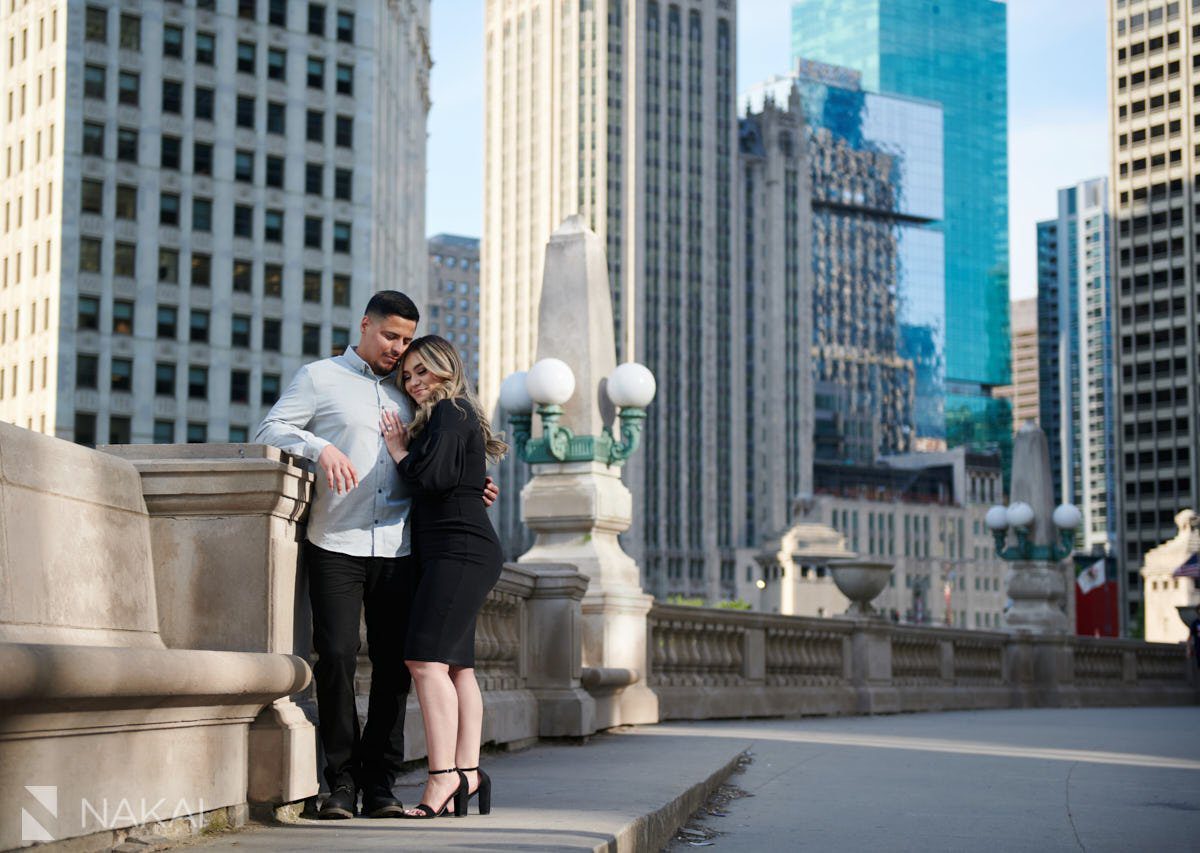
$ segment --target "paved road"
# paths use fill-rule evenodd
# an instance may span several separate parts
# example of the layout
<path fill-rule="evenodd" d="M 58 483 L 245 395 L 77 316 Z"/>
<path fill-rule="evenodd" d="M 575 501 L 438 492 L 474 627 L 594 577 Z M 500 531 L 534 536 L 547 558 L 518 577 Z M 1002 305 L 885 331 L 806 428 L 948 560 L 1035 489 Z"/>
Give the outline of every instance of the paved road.
<path fill-rule="evenodd" d="M 484 758 L 497 786 L 492 816 L 428 821 L 305 821 L 294 826 L 251 828 L 196 847 L 252 851 L 413 849 L 417 850 L 643 850 L 657 828 L 678 826 L 698 803 L 697 792 L 706 780 L 721 776 L 745 750 L 753 760 L 727 782 L 753 796 L 730 800 L 671 842 L 669 850 L 784 851 L 1200 851 L 1200 707 L 1178 708 L 996 711 L 869 717 L 666 724 L 599 736 L 582 746 L 551 744 Z M 415 798 L 421 777 L 413 775 L 396 789 L 407 803 Z"/>
<path fill-rule="evenodd" d="M 752 739 L 753 762 L 728 781 L 752 796 L 732 800 L 717 810 L 727 814 L 692 823 L 691 840 L 711 850 L 913 851 L 1200 851 L 1200 707 L 1139 709 L 1031 710 L 768 721 L 693 726 L 690 733 Z M 676 840 L 671 851 L 694 850 L 693 844 Z M 705 840 L 705 829 L 723 833 Z"/>

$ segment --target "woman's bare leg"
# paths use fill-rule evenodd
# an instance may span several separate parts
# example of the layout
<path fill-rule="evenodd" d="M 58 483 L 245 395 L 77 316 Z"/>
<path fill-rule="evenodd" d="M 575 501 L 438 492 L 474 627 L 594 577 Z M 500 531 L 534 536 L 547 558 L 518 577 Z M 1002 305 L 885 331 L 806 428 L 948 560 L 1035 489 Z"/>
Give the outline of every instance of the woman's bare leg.
<path fill-rule="evenodd" d="M 451 666 L 448 672 L 456 693 L 458 710 L 457 729 L 457 740 L 455 752 L 455 766 L 462 768 L 479 766 L 480 747 L 482 736 L 483 706 L 481 694 L 473 668 L 457 667 Z M 478 774 L 474 772 L 466 773 L 470 790 L 474 791 L 478 784 Z"/>
<path fill-rule="evenodd" d="M 450 668 L 446 663 L 414 661 L 406 661 L 412 677 L 422 711 L 427 748 L 429 770 L 441 770 L 458 767 L 455 757 L 459 715 L 459 703 L 455 685 L 450 676 Z M 419 802 L 437 808 L 452 795 L 459 783 L 458 773 L 430 775 Z"/>

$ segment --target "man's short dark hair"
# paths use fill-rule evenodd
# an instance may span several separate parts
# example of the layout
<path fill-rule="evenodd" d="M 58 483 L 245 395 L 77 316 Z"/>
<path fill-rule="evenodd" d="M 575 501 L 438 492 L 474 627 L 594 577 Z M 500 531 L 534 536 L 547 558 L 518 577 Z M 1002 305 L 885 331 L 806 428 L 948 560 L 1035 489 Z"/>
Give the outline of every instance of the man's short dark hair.
<path fill-rule="evenodd" d="M 382 290 L 375 293 L 371 298 L 366 307 L 365 314 L 372 317 L 381 319 L 391 316 L 397 316 L 415 323 L 419 321 L 420 317 L 419 312 L 415 304 L 408 296 L 401 292 L 393 290 Z"/>

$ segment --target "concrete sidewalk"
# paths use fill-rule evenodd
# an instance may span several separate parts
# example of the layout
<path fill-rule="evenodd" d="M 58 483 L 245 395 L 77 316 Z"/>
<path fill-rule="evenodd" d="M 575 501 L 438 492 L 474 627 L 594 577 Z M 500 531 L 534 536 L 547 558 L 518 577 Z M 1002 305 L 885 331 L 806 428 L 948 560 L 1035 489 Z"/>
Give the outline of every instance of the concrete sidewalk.
<path fill-rule="evenodd" d="M 607 850 L 657 851 L 749 749 L 753 761 L 726 781 L 748 794 L 687 823 L 689 830 L 669 844 L 672 852 L 704 847 L 734 851 L 787 850 L 840 851 L 878 850 L 1119 851 L 1192 851 L 1200 848 L 1200 707 L 1179 708 L 1018 710 L 872 717 L 710 722 L 634 728 L 596 737 L 583 746 L 552 744 L 484 758 L 495 785 L 493 815 L 428 821 L 357 820 L 251 828 L 199 845 L 202 849 L 281 850 L 365 850 L 369 849 L 574 851 Z M 406 803 L 416 799 L 423 776 L 415 774 L 396 789 Z"/>

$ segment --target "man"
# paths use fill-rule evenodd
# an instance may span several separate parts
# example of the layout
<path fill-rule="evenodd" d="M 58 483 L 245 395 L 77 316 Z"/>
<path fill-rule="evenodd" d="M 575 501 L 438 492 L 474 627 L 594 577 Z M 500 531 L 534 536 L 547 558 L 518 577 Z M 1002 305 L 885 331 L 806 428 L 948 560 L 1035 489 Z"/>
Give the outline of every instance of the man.
<path fill-rule="evenodd" d="M 411 683 L 402 651 L 417 574 L 411 562 L 407 519 L 411 502 L 379 432 L 382 411 L 398 412 L 405 422 L 412 418 L 411 406 L 395 381 L 395 372 L 415 333 L 420 314 L 411 299 L 398 291 L 381 291 L 372 296 L 360 325 L 360 342 L 341 355 L 304 365 L 259 427 L 255 440 L 313 461 L 319 468 L 303 551 L 312 607 L 319 732 L 326 759 L 325 777 L 330 793 L 318 816 L 324 819 L 354 817 L 360 789 L 364 816 L 400 817 L 403 807 L 391 790 L 403 758 L 403 732 L 406 698 Z M 372 673 L 366 724 L 360 736 L 354 685 L 359 639 L 360 612 L 364 612 Z M 490 505 L 497 493 L 490 481 L 485 501 Z"/>

